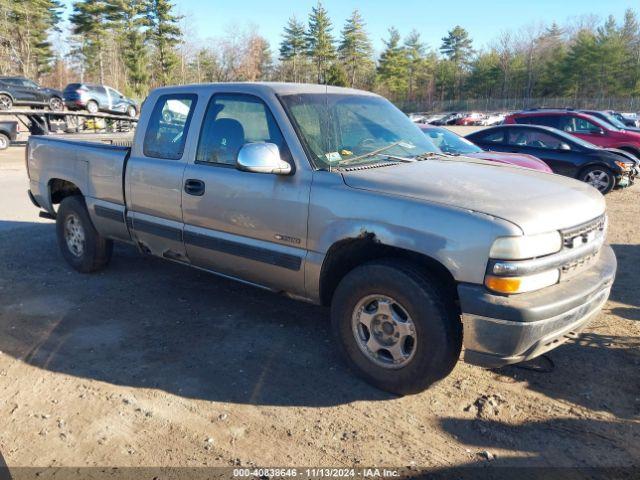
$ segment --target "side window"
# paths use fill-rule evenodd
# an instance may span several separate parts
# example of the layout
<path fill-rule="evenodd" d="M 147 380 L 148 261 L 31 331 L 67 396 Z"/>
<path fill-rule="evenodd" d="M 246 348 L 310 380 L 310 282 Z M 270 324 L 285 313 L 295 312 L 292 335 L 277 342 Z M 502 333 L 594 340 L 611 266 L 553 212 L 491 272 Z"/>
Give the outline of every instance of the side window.
<path fill-rule="evenodd" d="M 210 100 L 203 122 L 196 157 L 196 163 L 235 165 L 239 151 L 245 143 L 262 142 L 274 143 L 278 146 L 283 157 L 288 157 L 287 149 L 282 135 L 273 116 L 266 105 L 258 98 L 250 95 L 236 94 L 217 94 Z"/>
<path fill-rule="evenodd" d="M 558 138 L 548 133 L 530 129 L 513 129 L 508 142 L 511 145 L 524 146 L 533 148 L 552 149 L 560 149 L 563 142 Z M 566 149 L 566 146 L 561 148 Z"/>
<path fill-rule="evenodd" d="M 488 144 L 494 143 L 496 144 L 503 143 L 504 139 L 504 130 L 499 130 L 497 131 L 493 131 L 477 137 L 480 143 L 490 143 Z"/>
<path fill-rule="evenodd" d="M 145 135 L 143 149 L 144 155 L 150 157 L 177 160 L 182 157 L 191 119 L 196 102 L 198 96 L 191 94 L 178 94 L 174 95 L 166 95 L 159 97 L 151 114 Z"/>
<path fill-rule="evenodd" d="M 575 118 L 575 133 L 587 134 L 598 133 L 600 132 L 601 128 L 595 124 L 585 119 L 578 117 Z"/>

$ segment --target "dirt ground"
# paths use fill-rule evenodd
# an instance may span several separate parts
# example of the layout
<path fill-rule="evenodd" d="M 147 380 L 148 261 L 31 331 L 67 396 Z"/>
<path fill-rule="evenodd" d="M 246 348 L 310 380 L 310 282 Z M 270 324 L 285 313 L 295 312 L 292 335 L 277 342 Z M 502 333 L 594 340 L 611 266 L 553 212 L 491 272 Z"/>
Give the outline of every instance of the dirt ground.
<path fill-rule="evenodd" d="M 619 270 L 610 301 L 578 340 L 549 353 L 556 368 L 546 374 L 515 367 L 487 370 L 460 363 L 447 379 L 420 395 L 398 398 L 379 392 L 353 376 L 339 359 L 331 341 L 326 310 L 183 267 L 142 256 L 129 247 L 117 247 L 110 268 L 89 277 L 70 271 L 57 250 L 53 222 L 36 218 L 37 211 L 28 202 L 22 148 L 0 153 L 0 465 L 17 466 L 384 466 L 446 469 L 463 465 L 562 466 L 640 466 L 640 456 L 640 186 L 607 195 L 610 217 L 609 240 L 618 255 Z"/>

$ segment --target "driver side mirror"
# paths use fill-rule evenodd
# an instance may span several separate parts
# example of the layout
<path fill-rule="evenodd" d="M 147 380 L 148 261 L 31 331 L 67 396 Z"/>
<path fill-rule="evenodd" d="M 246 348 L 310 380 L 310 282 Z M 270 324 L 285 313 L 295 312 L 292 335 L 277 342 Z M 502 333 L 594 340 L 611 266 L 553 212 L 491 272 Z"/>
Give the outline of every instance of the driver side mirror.
<path fill-rule="evenodd" d="M 563 142 L 564 143 L 560 143 L 559 148 L 561 150 L 567 151 L 571 150 L 571 148 L 568 144 Z"/>
<path fill-rule="evenodd" d="M 260 142 L 262 143 L 246 143 L 240 150 L 237 157 L 236 166 L 238 170 L 255 173 L 261 173 L 281 175 L 287 175 L 291 173 L 291 165 L 287 162 L 281 159 L 278 146 L 272 143 Z"/>

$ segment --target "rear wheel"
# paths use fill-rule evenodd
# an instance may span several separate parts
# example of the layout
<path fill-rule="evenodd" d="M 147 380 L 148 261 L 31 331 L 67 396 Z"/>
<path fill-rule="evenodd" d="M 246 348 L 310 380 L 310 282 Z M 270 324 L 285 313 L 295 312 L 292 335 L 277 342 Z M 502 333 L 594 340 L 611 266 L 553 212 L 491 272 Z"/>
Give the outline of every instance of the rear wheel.
<path fill-rule="evenodd" d="M 64 105 L 61 99 L 57 97 L 52 97 L 49 102 L 49 108 L 53 111 L 62 111 L 64 106 Z"/>
<path fill-rule="evenodd" d="M 0 94 L 0 110 L 9 110 L 12 108 L 13 104 L 11 97 L 5 94 Z"/>
<path fill-rule="evenodd" d="M 110 261 L 113 248 L 113 242 L 99 235 L 91 221 L 84 200 L 79 196 L 71 196 L 64 199 L 60 205 L 56 219 L 57 238 L 61 252 L 66 261 L 76 270 L 83 273 L 90 273 L 104 268 Z"/>
<path fill-rule="evenodd" d="M 95 100 L 91 100 L 87 103 L 86 107 L 87 111 L 92 114 L 94 114 L 98 113 L 99 109 L 97 102 L 93 101 Z"/>
<path fill-rule="evenodd" d="M 603 195 L 610 192 L 615 185 L 615 178 L 612 171 L 606 167 L 598 166 L 592 166 L 582 171 L 580 178 L 583 181 L 589 184 L 600 191 Z"/>
<path fill-rule="evenodd" d="M 2 133 L 0 133 L 0 150 L 5 150 L 9 147 L 10 143 L 10 139 L 9 138 L 6 134 Z"/>
<path fill-rule="evenodd" d="M 460 321 L 455 310 L 433 281 L 404 262 L 391 260 L 373 262 L 354 269 L 341 281 L 333 297 L 331 313 L 334 333 L 340 349 L 353 369 L 368 382 L 383 390 L 398 394 L 418 393 L 449 374 L 457 362 L 461 348 L 461 330 Z"/>

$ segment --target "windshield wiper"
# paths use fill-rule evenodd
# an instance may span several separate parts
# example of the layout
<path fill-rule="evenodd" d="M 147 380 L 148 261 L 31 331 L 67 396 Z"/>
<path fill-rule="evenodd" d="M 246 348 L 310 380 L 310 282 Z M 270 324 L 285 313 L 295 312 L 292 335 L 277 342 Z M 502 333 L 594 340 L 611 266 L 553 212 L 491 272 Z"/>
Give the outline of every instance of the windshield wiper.
<path fill-rule="evenodd" d="M 378 155 L 404 142 L 398 141 L 385 146 L 367 153 L 355 157 L 343 159 L 336 164 L 338 166 L 355 162 L 374 156 Z M 412 162 L 415 160 L 413 158 L 398 156 L 390 154 L 386 154 L 385 157 L 405 162 Z"/>

